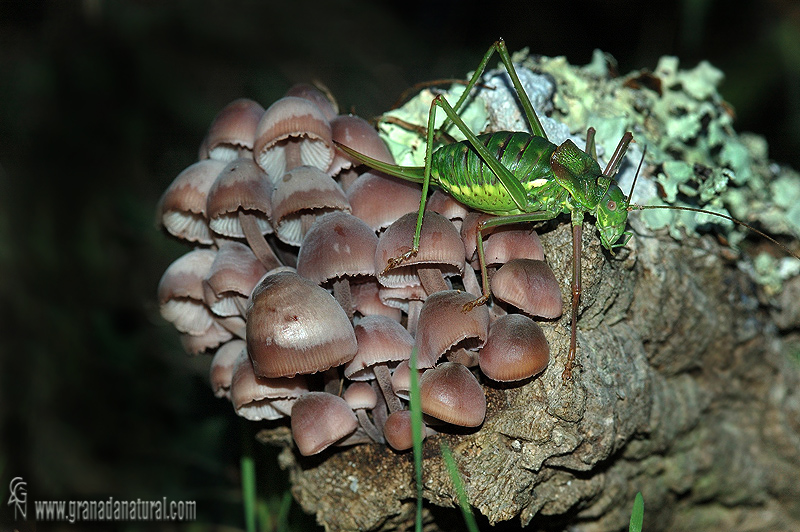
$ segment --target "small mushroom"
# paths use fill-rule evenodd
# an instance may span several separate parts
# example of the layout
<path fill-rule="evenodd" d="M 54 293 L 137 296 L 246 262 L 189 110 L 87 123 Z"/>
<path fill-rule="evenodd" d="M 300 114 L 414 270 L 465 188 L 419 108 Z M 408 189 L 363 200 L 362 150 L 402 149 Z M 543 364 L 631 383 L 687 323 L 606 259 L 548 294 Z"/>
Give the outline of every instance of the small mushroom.
<path fill-rule="evenodd" d="M 413 447 L 413 430 L 411 420 L 411 412 L 408 410 L 402 410 L 391 413 L 385 423 L 383 429 L 386 441 L 394 450 L 399 451 L 407 450 Z M 421 428 L 423 440 L 428 434 L 424 422 Z"/>
<path fill-rule="evenodd" d="M 297 399 L 292 408 L 291 415 L 291 428 L 294 439 L 301 454 L 307 456 L 319 453 L 331 445 L 355 432 L 359 425 L 355 414 L 345 400 L 340 397 L 323 392 L 310 392 Z"/>
<path fill-rule="evenodd" d="M 511 304 L 531 315 L 551 319 L 561 317 L 563 306 L 560 288 L 553 272 L 546 262 L 540 260 L 524 259 L 513 259 L 497 270 L 491 281 L 491 291 L 496 298 Z"/>
<path fill-rule="evenodd" d="M 550 351 L 548 343 L 540 326 L 529 317 L 522 314 L 509 314 L 499 318 L 490 326 L 488 339 L 479 354 L 479 363 L 482 373 L 493 380 L 503 382 L 519 381 L 541 373 L 549 365 Z"/>
<path fill-rule="evenodd" d="M 341 212 L 326 213 L 318 218 L 306 235 L 300 247 L 297 263 L 298 274 L 321 285 L 332 281 L 334 295 L 349 316 L 353 316 L 353 304 L 350 283 L 350 278 L 359 278 L 374 277 L 374 257 L 378 239 L 374 232 L 361 220 L 347 213 Z"/>
<path fill-rule="evenodd" d="M 232 161 L 224 167 L 208 193 L 207 210 L 211 230 L 223 236 L 235 238 L 246 238 L 251 248 L 267 270 L 281 265 L 280 261 L 264 238 L 264 234 L 272 233 L 272 227 L 270 223 L 272 185 L 262 170 L 250 158 L 240 158 Z"/>
<path fill-rule="evenodd" d="M 207 196 L 209 191 L 225 164 L 224 162 L 207 159 L 193 164 L 181 172 L 172 182 L 161 197 L 157 209 L 158 224 L 163 227 L 171 234 L 179 238 L 205 245 L 212 245 L 213 241 L 208 224 L 206 213 Z"/>
<path fill-rule="evenodd" d="M 384 230 L 401 217 L 407 213 L 418 210 L 421 198 L 421 190 L 419 185 L 373 171 L 368 171 L 359 176 L 347 189 L 347 197 L 352 209 L 353 214 L 361 219 L 376 232 Z"/>
<path fill-rule="evenodd" d="M 266 110 L 257 127 L 253 153 L 255 161 L 267 174 L 272 181 L 276 182 L 286 171 L 302 165 L 309 165 L 324 171 L 328 168 L 333 158 L 334 149 L 332 143 L 330 123 L 318 106 L 305 98 L 287 96 L 276 101 Z"/>
<path fill-rule="evenodd" d="M 240 157 L 247 157 L 252 158 L 252 152 L 256 128 L 264 112 L 264 108 L 255 101 L 244 98 L 240 98 L 228 104 L 216 115 L 209 129 L 205 142 L 209 158 L 227 162 Z"/>
<path fill-rule="evenodd" d="M 349 385 L 345 391 L 343 397 L 348 404 L 354 411 L 361 427 L 373 441 L 380 443 L 385 441 L 382 434 L 367 416 L 366 410 L 375 408 L 377 404 L 377 395 L 370 384 L 366 382 L 354 382 Z"/>
<path fill-rule="evenodd" d="M 410 285 L 413 277 L 417 275 L 429 295 L 449 288 L 444 279 L 444 275 L 462 275 L 464 270 L 464 250 L 460 235 L 451 222 L 439 214 L 431 211 L 425 211 L 422 223 L 418 252 L 414 255 L 409 256 L 418 217 L 417 213 L 407 213 L 391 225 L 380 237 L 375 257 L 375 266 L 379 282 L 385 286 L 393 287 Z M 403 255 L 404 260 L 396 266 L 391 262 Z"/>
<path fill-rule="evenodd" d="M 319 107 L 325 117 L 330 121 L 334 119 L 338 113 L 338 105 L 335 99 L 328 89 L 324 86 L 315 82 L 318 86 L 313 85 L 306 83 L 297 83 L 288 89 L 285 95 L 288 96 L 303 98 L 310 101 Z"/>
<path fill-rule="evenodd" d="M 277 235 L 280 240 L 294 246 L 299 246 L 316 219 L 326 213 L 336 211 L 350 212 L 351 208 L 340 186 L 329 176 L 320 170 L 310 166 L 300 166 L 284 174 L 276 183 L 272 198 L 273 206 L 273 224 Z"/>
<path fill-rule="evenodd" d="M 196 249 L 182 256 L 172 263 L 164 272 L 158 286 L 157 293 L 162 317 L 174 325 L 180 332 L 196 336 L 202 335 L 211 328 L 214 322 L 214 316 L 204 302 L 203 285 L 203 280 L 207 275 L 216 256 L 216 251 L 205 249 Z"/>
<path fill-rule="evenodd" d="M 244 340 L 238 339 L 233 339 L 220 346 L 212 359 L 209 378 L 214 395 L 219 398 L 224 397 L 230 398 L 230 389 L 233 378 L 234 367 L 239 359 L 240 355 L 246 348 L 246 344 Z"/>
<path fill-rule="evenodd" d="M 476 307 L 468 312 L 463 312 L 464 305 L 473 299 L 469 293 L 451 290 L 438 292 L 428 297 L 421 309 L 416 337 L 416 343 L 419 368 L 432 368 L 443 353 L 455 346 L 473 348 L 481 347 L 488 336 L 489 316 L 485 306 Z"/>
<path fill-rule="evenodd" d="M 234 366 L 230 392 L 231 401 L 237 414 L 251 421 L 278 419 L 285 416 L 283 412 L 274 407 L 272 401 L 277 400 L 296 399 L 309 391 L 305 377 L 301 375 L 292 377 L 266 378 L 255 375 L 251 361 L 245 350 L 242 350 Z"/>
<path fill-rule="evenodd" d="M 328 292 L 314 283 L 290 271 L 280 271 L 265 276 L 252 292 L 248 309 L 246 331 L 248 351 L 257 375 L 267 377 L 277 377 L 320 372 L 350 361 L 355 355 L 357 350 L 356 337 L 349 319 L 341 307 Z"/>
<path fill-rule="evenodd" d="M 354 327 L 358 348 L 356 355 L 344 368 L 344 376 L 352 380 L 364 380 L 376 378 L 391 413 L 401 409 L 402 405 L 392 389 L 391 378 L 388 363 L 397 362 L 409 359 L 415 341 L 408 332 L 401 324 L 384 316 L 365 316 Z"/>
<path fill-rule="evenodd" d="M 486 399 L 480 384 L 472 373 L 463 365 L 451 362 L 444 362 L 435 368 L 426 370 L 420 378 L 420 398 L 422 411 L 426 414 L 448 423 L 466 427 L 476 427 L 483 423 L 486 411 Z"/>
<path fill-rule="evenodd" d="M 262 264 L 255 256 L 249 247 L 239 242 L 234 241 L 222 243 L 203 283 L 204 293 L 204 300 L 214 314 L 221 316 L 244 316 L 246 312 L 245 306 L 250 294 L 255 286 L 267 271 Z"/>

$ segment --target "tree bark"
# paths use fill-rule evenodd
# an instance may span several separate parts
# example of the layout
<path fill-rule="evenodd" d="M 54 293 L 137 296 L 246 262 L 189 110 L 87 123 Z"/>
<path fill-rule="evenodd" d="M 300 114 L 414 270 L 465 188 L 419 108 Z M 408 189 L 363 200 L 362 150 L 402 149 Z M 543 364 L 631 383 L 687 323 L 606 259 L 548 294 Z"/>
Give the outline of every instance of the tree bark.
<path fill-rule="evenodd" d="M 796 277 L 775 300 L 785 307 L 768 311 L 759 301 L 758 287 L 732 262 L 724 259 L 720 247 L 708 237 L 682 243 L 648 234 L 634 219 L 632 243 L 613 257 L 601 249 L 596 231 L 587 223 L 583 243 L 583 295 L 578 327 L 578 367 L 567 385 L 560 380 L 569 343 L 569 311 L 557 321 L 541 323 L 551 347 L 551 364 L 543 374 L 522 384 L 498 385 L 479 375 L 487 396 L 487 418 L 478 431 L 434 436 L 424 442 L 424 495 L 427 507 L 454 507 L 456 495 L 439 450 L 442 441 L 452 447 L 471 505 L 493 524 L 514 519 L 533 530 L 625 530 L 637 490 L 645 497 L 645 530 L 800 530 L 800 396 L 798 298 L 784 295 L 800 293 L 800 281 Z M 318 457 L 304 458 L 289 446 L 280 455 L 280 466 L 289 471 L 296 500 L 328 530 L 380 530 L 413 529 L 414 491 L 412 455 L 376 444 L 329 451 Z M 542 236 L 548 262 L 561 282 L 563 295 L 568 301 L 572 256 L 568 223 Z M 459 521 L 439 520 L 428 510 L 426 530 L 448 529 Z M 264 441 L 286 441 L 284 428 L 263 433 Z"/>

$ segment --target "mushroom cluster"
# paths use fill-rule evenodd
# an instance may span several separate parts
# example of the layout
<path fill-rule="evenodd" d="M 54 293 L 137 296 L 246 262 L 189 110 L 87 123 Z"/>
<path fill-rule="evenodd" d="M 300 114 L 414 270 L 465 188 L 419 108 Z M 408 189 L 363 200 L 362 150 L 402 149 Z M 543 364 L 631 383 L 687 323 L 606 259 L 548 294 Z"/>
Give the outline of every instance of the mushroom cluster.
<path fill-rule="evenodd" d="M 490 215 L 470 211 L 439 190 L 432 194 L 423 220 L 419 254 L 386 272 L 387 261 L 410 250 L 421 196 L 421 187 L 359 166 L 335 147 L 334 140 L 381 161 L 395 162 L 374 128 L 357 116 L 339 114 L 334 99 L 311 85 L 297 85 L 267 109 L 252 100 L 240 99 L 223 108 L 213 121 L 199 151 L 199 160 L 180 173 L 166 190 L 158 206 L 157 221 L 165 231 L 195 247 L 168 267 L 157 288 L 161 314 L 179 330 L 184 348 L 191 354 L 214 353 L 209 377 L 214 394 L 230 399 L 237 414 L 253 421 L 290 417 L 294 440 L 302 455 L 316 454 L 329 446 L 379 442 L 401 451 L 412 447 L 408 408 L 409 357 L 417 347 L 421 401 L 429 434 L 451 426 L 480 427 L 487 413 L 483 383 L 527 381 L 547 368 L 550 350 L 541 328 L 531 317 L 558 318 L 562 311 L 561 289 L 546 262 L 539 238 L 529 225 L 503 226 L 484 231 L 486 260 L 493 299 L 464 313 L 464 306 L 481 295 L 476 248 L 477 226 Z"/>

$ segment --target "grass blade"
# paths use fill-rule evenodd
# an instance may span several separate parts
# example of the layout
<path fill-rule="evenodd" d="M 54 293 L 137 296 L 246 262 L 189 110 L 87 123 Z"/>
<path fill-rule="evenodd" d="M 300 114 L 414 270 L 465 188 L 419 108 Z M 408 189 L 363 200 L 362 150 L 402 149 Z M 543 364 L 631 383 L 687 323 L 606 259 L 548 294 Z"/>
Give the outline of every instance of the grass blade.
<path fill-rule="evenodd" d="M 641 492 L 638 492 L 635 497 L 634 503 L 630 520 L 629 528 L 629 532 L 641 532 L 643 527 L 644 501 Z"/>
<path fill-rule="evenodd" d="M 450 448 L 445 443 L 441 443 L 441 448 L 442 454 L 449 474 L 452 480 L 458 497 L 459 503 L 467 528 L 471 532 L 478 532 L 478 528 L 470 505 L 467 498 L 458 468 L 452 455 Z"/>
<path fill-rule="evenodd" d="M 242 492 L 245 523 L 245 528 L 247 532 L 256 532 L 256 476 L 255 463 L 252 454 L 252 443 L 249 432 L 243 426 L 242 435 L 242 440 L 243 448 L 240 462 L 242 485 Z"/>

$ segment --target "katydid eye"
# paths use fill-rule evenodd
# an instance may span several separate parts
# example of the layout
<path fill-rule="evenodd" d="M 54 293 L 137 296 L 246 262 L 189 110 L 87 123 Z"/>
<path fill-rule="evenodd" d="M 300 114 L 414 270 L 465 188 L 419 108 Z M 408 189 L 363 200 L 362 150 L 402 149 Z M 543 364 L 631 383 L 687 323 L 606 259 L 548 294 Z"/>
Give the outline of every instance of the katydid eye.
<path fill-rule="evenodd" d="M 611 200 L 610 199 L 607 203 L 607 209 L 611 211 L 617 210 L 616 209 L 617 205 L 615 201 Z"/>

